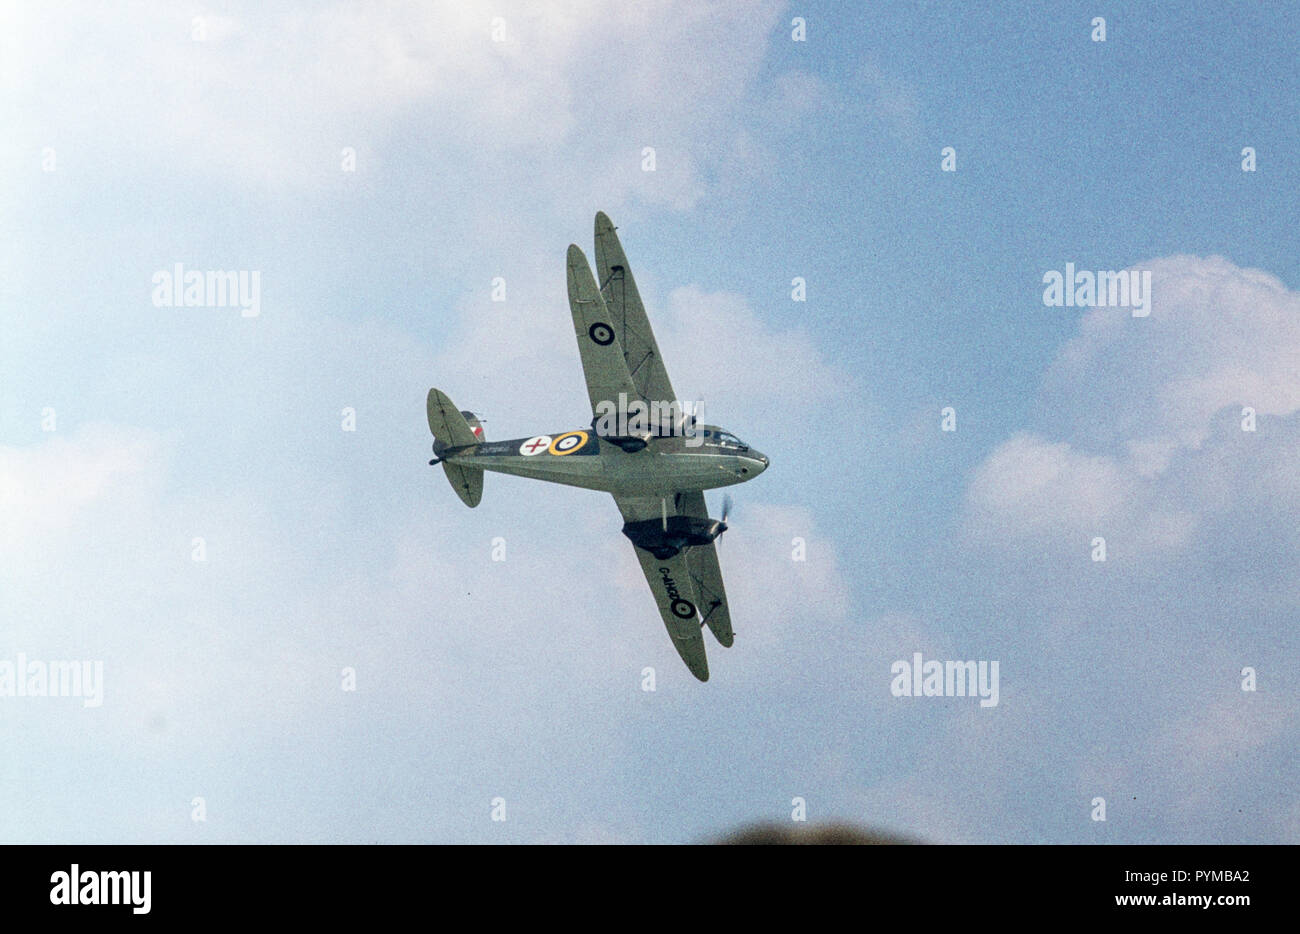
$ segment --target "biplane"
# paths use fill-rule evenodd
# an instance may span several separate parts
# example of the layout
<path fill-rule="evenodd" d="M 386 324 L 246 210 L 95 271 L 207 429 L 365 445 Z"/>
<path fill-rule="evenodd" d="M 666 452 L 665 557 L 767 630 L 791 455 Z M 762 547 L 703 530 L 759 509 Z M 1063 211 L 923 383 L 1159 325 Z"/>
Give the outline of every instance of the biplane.
<path fill-rule="evenodd" d="M 481 501 L 485 470 L 611 493 L 625 521 L 621 531 L 631 542 L 675 648 L 696 679 L 708 681 L 709 671 L 702 629 L 707 626 L 721 646 L 732 646 L 734 637 L 715 541 L 727 530 L 728 500 L 719 519 L 710 518 L 703 491 L 738 484 L 756 477 L 770 465 L 767 457 L 721 427 L 698 423 L 695 410 L 680 403 L 674 392 L 615 227 L 603 212 L 595 218 L 596 277 L 580 247 L 569 245 L 567 256 L 567 285 L 572 318 L 594 418 L 589 427 L 505 441 L 487 441 L 478 416 L 458 409 L 442 391 L 430 389 L 427 399 L 427 419 L 434 437 L 432 465 L 440 464 L 463 503 L 473 508 Z"/>

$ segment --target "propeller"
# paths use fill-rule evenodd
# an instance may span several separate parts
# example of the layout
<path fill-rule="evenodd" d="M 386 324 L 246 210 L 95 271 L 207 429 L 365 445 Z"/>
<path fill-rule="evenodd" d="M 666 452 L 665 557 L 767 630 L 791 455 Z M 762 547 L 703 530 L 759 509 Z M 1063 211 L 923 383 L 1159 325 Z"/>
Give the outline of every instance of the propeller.
<path fill-rule="evenodd" d="M 720 526 L 717 538 L 714 540 L 720 539 L 723 533 L 728 530 L 727 519 L 733 504 L 732 496 L 729 493 L 724 495 L 720 520 Z"/>

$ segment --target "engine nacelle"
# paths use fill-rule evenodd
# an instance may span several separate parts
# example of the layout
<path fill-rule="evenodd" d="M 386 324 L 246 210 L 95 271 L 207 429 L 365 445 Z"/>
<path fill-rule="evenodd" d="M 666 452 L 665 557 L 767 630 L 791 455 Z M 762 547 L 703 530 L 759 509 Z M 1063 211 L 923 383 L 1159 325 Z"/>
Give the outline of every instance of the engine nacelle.
<path fill-rule="evenodd" d="M 665 559 L 674 556 L 684 547 L 699 546 L 713 542 L 727 527 L 723 522 L 714 519 L 685 516 L 668 517 L 666 529 L 662 519 L 652 519 L 624 524 L 622 531 L 636 546 L 652 553 L 656 558 Z"/>

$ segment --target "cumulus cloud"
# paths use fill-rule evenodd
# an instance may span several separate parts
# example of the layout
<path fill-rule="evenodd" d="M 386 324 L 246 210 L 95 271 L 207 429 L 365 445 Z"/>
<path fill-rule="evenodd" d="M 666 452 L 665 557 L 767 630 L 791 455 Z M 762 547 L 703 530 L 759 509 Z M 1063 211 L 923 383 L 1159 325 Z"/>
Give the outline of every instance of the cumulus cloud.
<path fill-rule="evenodd" d="M 1207 521 L 1247 507 L 1258 484 L 1268 484 L 1288 512 L 1300 509 L 1289 469 L 1300 430 L 1293 417 L 1300 408 L 1300 295 L 1261 270 L 1239 268 L 1222 257 L 1173 256 L 1140 265 L 1152 271 L 1152 309 L 1148 318 L 1135 318 L 1120 308 L 1090 309 L 1048 374 L 1039 403 L 1039 421 L 1064 440 L 1052 440 L 1038 432 L 1021 433 L 999 445 L 974 472 L 967 494 L 967 530 L 1008 541 L 1116 533 L 1138 553 L 1176 552 L 1187 545 Z M 1257 432 L 1242 431 L 1250 416 L 1244 409 L 1253 409 Z"/>
<path fill-rule="evenodd" d="M 1093 308 L 1081 320 L 1078 335 L 1067 343 L 1045 381 L 1043 404 L 1062 424 L 1062 431 L 1091 445 L 1146 446 L 1150 455 L 1137 458 L 1144 473 L 1159 473 L 1176 450 L 1196 449 L 1210 437 L 1214 416 L 1224 410 L 1251 406 L 1260 416 L 1286 416 L 1300 410 L 1300 294 L 1287 288 L 1278 278 L 1262 270 L 1238 267 L 1224 257 L 1176 255 L 1138 265 L 1152 272 L 1152 306 L 1149 318 L 1134 318 L 1119 309 Z M 1096 418 L 1098 412 L 1113 413 L 1113 417 Z"/>
<path fill-rule="evenodd" d="M 999 446 L 976 470 L 967 494 L 967 530 L 990 541 L 1027 539 L 1062 543 L 1083 555 L 1094 535 L 1124 540 L 1131 549 L 1177 549 L 1195 530 L 1196 516 L 1190 511 L 1162 509 L 1155 501 L 1160 492 L 1142 478 L 1130 463 L 1115 457 L 1082 453 L 1067 442 L 1050 442 L 1038 436 L 1021 433 Z"/>
<path fill-rule="evenodd" d="M 827 360 L 821 348 L 799 324 L 777 329 L 763 322 L 743 296 L 730 292 L 710 292 L 694 284 L 673 289 L 668 296 L 661 346 L 666 356 L 671 350 L 681 361 L 681 376 L 674 376 L 674 388 L 686 398 L 702 399 L 732 408 L 749 401 L 784 428 L 790 420 L 862 390 L 857 380 Z"/>
<path fill-rule="evenodd" d="M 1 55 L 12 77 L 8 137 L 31 152 L 48 145 L 63 149 L 70 165 L 93 149 L 153 165 L 220 173 L 257 187 L 301 189 L 338 177 L 343 147 L 357 150 L 359 172 L 394 149 L 416 142 L 436 164 L 461 164 L 452 187 L 530 185 L 585 204 L 598 192 L 607 207 L 634 191 L 646 202 L 685 209 L 704 195 L 712 172 L 731 160 L 732 141 L 745 139 L 741 122 L 779 4 L 730 2 L 704 8 L 676 0 L 630 5 L 613 2 L 581 3 L 504 1 L 496 4 L 434 3 L 335 4 L 303 10 L 240 3 L 219 12 L 150 2 L 112 10 L 95 5 L 8 8 Z M 643 148 L 656 149 L 654 173 L 642 171 Z M 85 35 L 94 35 L 96 55 L 85 55 Z M 421 124 L 419 141 L 407 138 Z"/>
<path fill-rule="evenodd" d="M 641 710 L 640 672 L 653 666 L 670 705 L 694 704 L 681 687 L 694 682 L 675 656 L 609 496 L 492 475 L 482 507 L 465 511 L 437 471 L 425 467 L 421 403 L 435 356 L 399 328 L 287 313 L 259 318 L 256 341 L 216 328 L 206 344 L 176 351 L 173 370 L 150 358 L 117 375 L 123 398 L 167 398 L 173 434 L 118 425 L 91 426 L 2 451 L 6 528 L 3 609 L 15 623 L 1 649 L 105 658 L 107 692 L 98 730 L 124 750 L 164 747 L 177 808 L 205 791 L 227 816 L 207 831 L 207 839 L 244 839 L 259 825 L 280 839 L 474 839 L 474 822 L 460 813 L 414 830 L 405 817 L 340 819 L 335 809 L 317 811 L 291 793 L 239 790 L 242 756 L 279 775 L 284 788 L 302 787 L 342 734 L 364 747 L 377 728 L 388 732 L 385 757 L 404 747 L 405 720 L 420 724 L 419 748 L 437 749 L 441 769 L 408 794 L 444 799 L 458 787 L 510 786 L 511 798 L 549 815 L 569 769 L 586 770 L 592 740 L 619 745 L 617 719 Z M 774 690 L 794 656 L 815 672 L 827 632 L 844 622 L 849 597 L 834 545 L 803 508 L 771 505 L 758 487 L 737 509 L 721 555 L 739 634 L 738 647 L 712 653 L 720 691 Z M 66 783 L 25 787 L 23 815 L 6 825 L 13 838 L 185 839 L 179 813 L 140 786 L 127 762 L 104 765 L 96 793 L 123 801 L 121 821 L 72 826 L 57 817 Z M 538 391 L 521 391 L 510 366 L 512 347 L 467 315 L 467 328 L 448 340 L 442 359 L 501 387 L 503 420 L 535 426 Z M 533 334 L 556 345 L 554 356 L 530 348 L 549 373 L 566 373 L 580 414 L 586 402 L 566 308 Z M 743 324 L 734 346 L 767 361 L 783 338 L 734 298 L 725 325 Z M 54 740 L 47 709 L 27 705 L 12 722 L 11 737 L 36 754 Z M 342 774 L 329 794 L 352 800 L 367 767 Z M 768 389 L 734 414 L 758 419 L 775 398 Z M 356 702 L 338 689 L 343 666 L 355 668 L 360 686 Z M 339 432 L 338 406 L 356 404 L 358 432 Z M 523 831 L 525 840 L 556 835 L 557 817 Z M 791 560 L 794 536 L 806 539 L 807 562 Z M 205 537 L 206 561 L 192 561 L 192 537 Z M 802 363 L 814 371 L 826 364 L 810 345 Z M 490 560 L 496 538 L 506 545 L 506 561 Z M 275 737 L 294 736 L 292 763 Z M 79 741 L 72 748 L 98 756 L 102 747 Z"/>
<path fill-rule="evenodd" d="M 1133 480 L 1113 458 L 1076 452 L 1068 442 L 1051 443 L 1032 435 L 1020 434 L 998 447 L 980 467 L 971 483 L 970 496 L 973 505 L 994 516 L 1008 517 L 1012 524 L 1030 530 L 1049 526 L 1066 526 L 1075 531 L 1086 530 L 1115 517 L 1133 492 Z"/>
<path fill-rule="evenodd" d="M 23 551 L 72 529 L 79 515 L 106 497 L 139 493 L 141 485 L 156 482 L 160 474 L 158 461 L 163 452 L 158 438 L 147 432 L 135 430 L 124 434 L 107 425 L 87 425 L 66 437 L 52 432 L 44 443 L 31 448 L 0 447 L 0 549 L 10 565 Z"/>
<path fill-rule="evenodd" d="M 1295 652 L 1288 620 L 1300 593 L 1294 582 L 1300 509 L 1295 467 L 1300 440 L 1300 296 L 1264 271 L 1237 267 L 1227 260 L 1179 255 L 1138 265 L 1153 272 L 1151 317 L 1135 319 L 1126 309 L 1090 309 L 1047 373 L 1028 429 L 998 444 L 971 473 L 963 508 L 964 544 L 979 544 L 974 573 L 991 582 L 980 598 L 1014 620 L 1027 682 L 1022 693 L 1065 698 L 1053 715 L 1089 724 L 1077 743 L 1051 740 L 1076 776 L 1079 803 L 1103 795 L 1111 809 L 1107 840 L 1209 842 L 1288 838 L 1287 813 L 1258 809 L 1257 788 L 1293 785 L 1281 766 L 1296 731 L 1287 714 L 1286 658 Z M 1272 673 L 1275 679 L 1255 692 L 1240 691 L 1236 675 L 1244 663 Z M 1106 538 L 1107 564 L 1088 560 L 1093 536 Z"/>

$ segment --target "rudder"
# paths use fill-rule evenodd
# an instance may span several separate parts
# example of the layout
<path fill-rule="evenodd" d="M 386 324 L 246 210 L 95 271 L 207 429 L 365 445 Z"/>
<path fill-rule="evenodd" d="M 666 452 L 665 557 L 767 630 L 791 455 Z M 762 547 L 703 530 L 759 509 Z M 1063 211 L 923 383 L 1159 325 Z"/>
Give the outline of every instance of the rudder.
<path fill-rule="evenodd" d="M 445 394 L 432 387 L 427 396 L 426 410 L 429 427 L 434 437 L 434 454 L 441 459 L 447 449 L 475 445 L 482 441 L 482 430 L 476 417 L 473 425 Z M 472 509 L 481 502 L 483 486 L 483 471 L 460 464 L 443 461 L 444 470 L 450 483 L 462 501 Z"/>
<path fill-rule="evenodd" d="M 481 439 L 464 415 L 446 395 L 435 388 L 431 388 L 428 394 L 426 408 L 429 427 L 435 438 L 445 447 L 456 447 L 477 444 Z"/>

